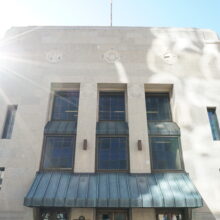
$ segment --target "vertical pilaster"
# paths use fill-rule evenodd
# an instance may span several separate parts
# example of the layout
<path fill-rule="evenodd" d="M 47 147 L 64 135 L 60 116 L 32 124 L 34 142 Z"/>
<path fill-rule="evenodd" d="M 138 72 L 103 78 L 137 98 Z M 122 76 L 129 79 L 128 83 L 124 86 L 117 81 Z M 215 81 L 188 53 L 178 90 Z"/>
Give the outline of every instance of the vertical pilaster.
<path fill-rule="evenodd" d="M 80 92 L 79 107 L 78 116 L 77 131 L 76 142 L 75 159 L 74 172 L 95 172 L 95 153 L 96 145 L 95 147 L 96 131 L 96 125 L 97 97 L 97 85 L 94 83 L 82 83 L 80 86 Z M 87 140 L 87 149 L 83 149 L 83 144 L 84 140 Z"/>
<path fill-rule="evenodd" d="M 145 94 L 144 85 L 140 83 L 139 84 L 135 83 L 131 83 L 127 85 L 128 101 L 128 112 L 129 134 L 129 139 L 130 161 L 130 169 L 131 173 L 149 173 L 151 172 L 150 163 L 149 144 L 148 139 L 148 133 L 146 115 L 145 98 Z M 140 140 L 141 141 L 142 149 L 138 151 L 138 140 Z"/>

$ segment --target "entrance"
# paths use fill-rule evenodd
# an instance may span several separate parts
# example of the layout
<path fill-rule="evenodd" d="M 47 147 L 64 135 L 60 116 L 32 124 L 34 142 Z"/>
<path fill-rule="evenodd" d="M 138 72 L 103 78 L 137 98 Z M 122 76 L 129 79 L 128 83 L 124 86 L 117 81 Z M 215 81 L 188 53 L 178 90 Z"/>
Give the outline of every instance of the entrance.
<path fill-rule="evenodd" d="M 96 220 L 128 220 L 128 211 L 126 210 L 99 210 L 97 211 Z"/>
<path fill-rule="evenodd" d="M 157 209 L 156 214 L 156 220 L 183 220 L 185 219 L 184 212 L 183 210 L 179 209 Z"/>
<path fill-rule="evenodd" d="M 63 209 L 58 210 L 54 209 L 41 209 L 39 215 L 40 215 L 39 218 L 41 220 L 67 220 L 68 218 L 68 214 L 67 210 Z"/>

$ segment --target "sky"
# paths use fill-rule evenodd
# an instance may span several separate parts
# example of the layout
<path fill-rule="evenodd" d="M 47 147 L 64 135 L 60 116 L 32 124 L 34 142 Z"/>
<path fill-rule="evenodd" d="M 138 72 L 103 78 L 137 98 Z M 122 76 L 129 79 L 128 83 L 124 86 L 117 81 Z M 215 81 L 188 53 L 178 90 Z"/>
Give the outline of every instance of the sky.
<path fill-rule="evenodd" d="M 54 26 L 110 26 L 110 0 L 0 0 L 0 38 L 2 38 L 6 30 L 13 26 L 33 26 L 37 25 Z M 220 0 L 112 0 L 113 4 L 113 26 L 133 26 L 156 27 L 182 27 L 205 28 L 212 29 L 220 34 Z"/>

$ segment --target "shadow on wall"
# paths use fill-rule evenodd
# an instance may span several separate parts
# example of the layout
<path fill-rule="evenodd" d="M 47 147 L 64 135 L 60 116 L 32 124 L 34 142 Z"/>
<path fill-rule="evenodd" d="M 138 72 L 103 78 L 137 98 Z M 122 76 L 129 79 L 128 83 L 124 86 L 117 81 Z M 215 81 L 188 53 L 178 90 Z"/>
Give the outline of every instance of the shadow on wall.
<path fill-rule="evenodd" d="M 208 220 L 219 220 L 220 218 L 218 217 L 220 217 L 218 213 L 215 213 L 215 216 L 213 215 L 211 211 L 208 207 L 206 203 L 204 201 L 204 206 L 201 208 L 197 208 L 192 210 L 192 219 L 195 220 L 203 220 L 201 219 Z"/>
<path fill-rule="evenodd" d="M 192 31 L 181 33 L 173 31 L 161 31 L 159 34 L 157 30 L 151 32 L 154 37 L 150 48 L 146 54 L 146 65 L 150 70 L 150 74 L 148 80 L 149 83 L 163 83 L 174 84 L 174 90 L 175 96 L 174 105 L 174 117 L 176 122 L 180 125 L 182 134 L 182 140 L 183 154 L 186 167 L 203 197 L 208 203 L 214 214 L 219 212 L 220 196 L 219 170 L 219 160 L 220 150 L 215 147 L 213 142 L 211 136 L 206 106 L 219 106 L 220 100 L 220 73 L 220 62 L 219 45 L 204 44 L 203 32 L 199 31 Z M 212 215 L 207 206 L 206 215 Z M 212 146 L 212 151 L 209 150 Z"/>

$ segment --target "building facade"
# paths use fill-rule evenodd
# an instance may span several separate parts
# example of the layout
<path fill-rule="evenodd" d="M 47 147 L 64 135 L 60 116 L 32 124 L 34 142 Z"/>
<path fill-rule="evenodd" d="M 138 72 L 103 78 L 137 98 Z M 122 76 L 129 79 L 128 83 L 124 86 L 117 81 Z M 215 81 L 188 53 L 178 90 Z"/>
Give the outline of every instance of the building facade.
<path fill-rule="evenodd" d="M 219 178 L 220 134 L 218 122 L 220 97 L 220 42 L 216 33 L 210 30 L 201 29 L 151 28 L 121 27 L 16 27 L 9 30 L 0 44 L 0 104 L 1 108 L 0 121 L 1 128 L 0 153 L 0 219 L 41 220 L 71 220 L 75 219 L 96 220 L 208 220 L 220 219 L 220 183 Z"/>

